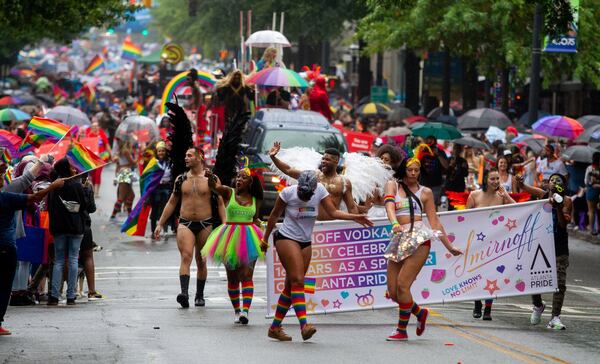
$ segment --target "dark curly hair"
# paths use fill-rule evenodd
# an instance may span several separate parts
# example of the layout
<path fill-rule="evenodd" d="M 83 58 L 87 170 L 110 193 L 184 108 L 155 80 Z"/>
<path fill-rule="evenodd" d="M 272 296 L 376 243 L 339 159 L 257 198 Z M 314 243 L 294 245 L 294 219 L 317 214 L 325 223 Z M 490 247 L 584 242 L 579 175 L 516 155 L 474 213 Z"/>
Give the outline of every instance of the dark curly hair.
<path fill-rule="evenodd" d="M 484 192 L 486 192 L 488 187 L 488 178 L 490 173 L 495 172 L 499 172 L 497 168 L 496 167 L 492 167 L 492 168 L 484 170 L 482 183 L 481 188 Z"/>

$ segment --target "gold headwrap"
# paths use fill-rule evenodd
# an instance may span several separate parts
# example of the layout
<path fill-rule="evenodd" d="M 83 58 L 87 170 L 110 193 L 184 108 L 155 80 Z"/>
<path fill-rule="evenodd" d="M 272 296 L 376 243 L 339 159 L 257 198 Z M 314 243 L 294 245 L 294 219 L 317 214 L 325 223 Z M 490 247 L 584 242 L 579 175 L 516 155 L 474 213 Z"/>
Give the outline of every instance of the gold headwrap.
<path fill-rule="evenodd" d="M 408 167 L 414 164 L 418 164 L 416 165 L 421 166 L 421 164 L 420 160 L 416 157 L 411 157 L 413 158 L 409 158 L 406 163 L 406 167 Z"/>

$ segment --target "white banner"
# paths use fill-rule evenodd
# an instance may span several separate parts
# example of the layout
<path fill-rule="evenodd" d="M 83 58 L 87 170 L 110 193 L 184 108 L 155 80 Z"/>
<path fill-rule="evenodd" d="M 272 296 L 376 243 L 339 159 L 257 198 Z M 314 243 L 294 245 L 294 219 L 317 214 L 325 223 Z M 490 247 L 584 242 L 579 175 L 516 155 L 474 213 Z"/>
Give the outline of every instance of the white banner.
<path fill-rule="evenodd" d="M 454 245 L 463 250 L 464 255 L 456 257 L 450 255 L 440 241 L 432 242 L 429 258 L 412 286 L 413 299 L 419 303 L 439 303 L 553 292 L 556 286 L 556 268 L 551 207 L 546 200 L 502 206 L 440 213 L 440 219 Z M 398 305 L 386 297 L 386 273 L 387 261 L 383 256 L 390 238 L 390 227 L 388 220 L 375 220 L 375 226 L 368 228 L 361 227 L 352 222 L 341 221 L 319 222 L 315 226 L 312 243 L 312 261 L 306 276 L 306 289 L 307 313 L 325 313 L 394 307 Z M 273 316 L 279 295 L 284 285 L 285 273 L 271 242 L 267 257 L 267 316 Z M 316 287 L 314 293 L 309 293 L 312 281 Z"/>

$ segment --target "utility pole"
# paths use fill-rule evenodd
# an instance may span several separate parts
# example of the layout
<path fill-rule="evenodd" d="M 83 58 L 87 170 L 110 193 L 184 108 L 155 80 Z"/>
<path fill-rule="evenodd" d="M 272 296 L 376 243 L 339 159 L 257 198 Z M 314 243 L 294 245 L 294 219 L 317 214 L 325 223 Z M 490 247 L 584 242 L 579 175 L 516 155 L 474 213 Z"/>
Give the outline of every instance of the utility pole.
<path fill-rule="evenodd" d="M 535 7 L 534 24 L 532 47 L 532 60 L 530 80 L 529 98 L 528 121 L 531 126 L 536 120 L 537 122 L 539 105 L 540 83 L 541 59 L 541 31 L 543 21 L 542 4 L 538 2 Z"/>

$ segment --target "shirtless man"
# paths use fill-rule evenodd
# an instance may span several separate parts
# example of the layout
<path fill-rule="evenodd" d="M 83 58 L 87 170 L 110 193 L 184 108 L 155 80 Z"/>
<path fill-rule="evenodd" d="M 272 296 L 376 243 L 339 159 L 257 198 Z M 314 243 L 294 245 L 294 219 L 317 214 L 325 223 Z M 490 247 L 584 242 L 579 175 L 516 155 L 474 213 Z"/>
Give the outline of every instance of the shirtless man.
<path fill-rule="evenodd" d="M 466 208 L 468 209 L 482 207 L 495 206 L 515 203 L 515 202 L 501 185 L 500 176 L 497 168 L 493 168 L 488 171 L 484 172 L 482 188 L 481 190 L 472 191 L 469 195 Z M 483 314 L 483 320 L 492 320 L 491 311 L 493 299 L 487 299 L 485 302 L 485 308 Z M 475 305 L 473 311 L 473 318 L 482 318 L 482 305 L 481 301 L 475 301 Z"/>
<path fill-rule="evenodd" d="M 177 232 L 177 243 L 181 258 L 179 273 L 180 277 L 181 292 L 177 297 L 177 302 L 184 308 L 189 307 L 189 298 L 188 291 L 190 276 L 190 267 L 194 254 L 194 248 L 197 267 L 197 287 L 195 299 L 195 306 L 204 306 L 205 302 L 203 294 L 207 276 L 207 269 L 206 264 L 201 255 L 201 250 L 205 243 L 207 238 L 212 230 L 213 216 L 211 205 L 211 191 L 208 184 L 208 179 L 205 175 L 204 155 L 202 151 L 191 147 L 186 153 L 185 164 L 189 171 L 177 177 L 173 191 L 165 207 L 154 232 L 155 238 L 159 239 L 164 225 L 175 210 L 178 203 L 181 202 L 179 221 Z M 218 208 L 221 221 L 225 221 L 225 211 L 223 202 L 219 197 Z"/>
<path fill-rule="evenodd" d="M 342 201 L 345 203 L 348 212 L 355 214 L 359 213 L 358 208 L 352 196 L 352 185 L 347 179 L 337 173 L 336 169 L 340 158 L 340 152 L 333 148 L 329 148 L 324 151 L 319 170 L 316 171 L 318 180 L 326 189 L 329 193 L 336 209 L 340 209 Z M 302 171 L 296 169 L 290 166 L 276 157 L 281 147 L 280 142 L 275 142 L 273 146 L 269 151 L 269 155 L 275 166 L 285 174 L 293 179 L 297 179 Z M 318 220 L 332 220 L 333 218 L 324 209 L 319 209 Z"/>

